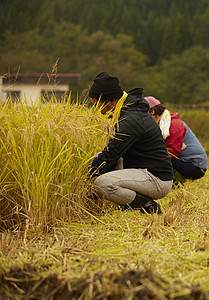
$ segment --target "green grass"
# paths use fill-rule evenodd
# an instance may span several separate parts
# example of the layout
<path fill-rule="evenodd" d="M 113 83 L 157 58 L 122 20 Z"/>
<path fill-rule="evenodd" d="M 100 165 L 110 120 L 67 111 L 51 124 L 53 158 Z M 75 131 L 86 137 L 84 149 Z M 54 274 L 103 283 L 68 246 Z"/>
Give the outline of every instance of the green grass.
<path fill-rule="evenodd" d="M 163 299 L 209 299 L 209 176 L 208 171 L 203 178 L 195 181 L 186 180 L 185 184 L 175 187 L 165 198 L 158 200 L 163 210 L 163 215 L 144 215 L 137 211 L 120 211 L 114 204 L 92 197 L 93 191 L 92 183 L 86 177 L 88 165 L 94 154 L 101 150 L 108 140 L 110 121 L 96 110 L 83 105 L 69 103 L 61 105 L 60 104 L 37 107 L 27 107 L 27 105 L 3 106 L 0 111 L 1 173 L 1 231 L 0 238 L 0 299 Z M 202 128 L 203 132 L 207 135 L 207 130 Z"/>

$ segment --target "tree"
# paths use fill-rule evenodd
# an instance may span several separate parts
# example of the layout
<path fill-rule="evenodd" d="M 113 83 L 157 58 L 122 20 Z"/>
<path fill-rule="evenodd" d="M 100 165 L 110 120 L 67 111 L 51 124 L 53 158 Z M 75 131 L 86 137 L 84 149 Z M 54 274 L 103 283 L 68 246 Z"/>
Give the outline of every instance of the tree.
<path fill-rule="evenodd" d="M 202 45 L 204 47 L 209 47 L 209 4 L 208 6 L 204 12 L 205 13 L 199 14 L 198 13 L 195 17 L 194 32 L 194 44 L 198 45 Z"/>
<path fill-rule="evenodd" d="M 181 54 L 177 56 L 173 56 L 171 60 L 163 62 L 153 78 L 153 82 L 156 82 L 159 73 L 159 75 L 163 83 L 164 87 L 161 93 L 160 97 L 171 103 L 198 103 L 206 101 L 208 99 L 209 73 L 209 50 L 202 47 L 194 47 L 185 51 Z M 158 85 L 160 85 L 158 78 Z"/>
<path fill-rule="evenodd" d="M 7 32 L 4 36 L 4 41 L 0 47 L 0 73 L 7 73 L 9 68 L 11 72 L 16 72 L 20 67 L 22 72 L 51 72 L 51 66 L 54 60 L 49 53 L 46 58 L 42 50 L 45 42 L 43 38 L 39 34 L 37 30 L 33 30 L 24 33 L 14 34 Z"/>

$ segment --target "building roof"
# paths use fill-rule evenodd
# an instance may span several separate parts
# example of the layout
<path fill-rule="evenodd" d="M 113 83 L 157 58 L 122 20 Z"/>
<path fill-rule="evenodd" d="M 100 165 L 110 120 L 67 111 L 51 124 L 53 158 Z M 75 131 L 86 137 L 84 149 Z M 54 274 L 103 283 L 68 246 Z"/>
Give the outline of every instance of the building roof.
<path fill-rule="evenodd" d="M 78 73 L 58 73 L 54 74 L 46 73 L 21 73 L 23 74 L 17 73 L 5 73 L 7 74 L 0 73 L 0 78 L 2 79 L 2 83 L 12 84 L 15 83 L 24 83 L 47 84 L 51 83 L 52 84 L 57 84 L 78 83 L 80 79 L 80 74 Z"/>

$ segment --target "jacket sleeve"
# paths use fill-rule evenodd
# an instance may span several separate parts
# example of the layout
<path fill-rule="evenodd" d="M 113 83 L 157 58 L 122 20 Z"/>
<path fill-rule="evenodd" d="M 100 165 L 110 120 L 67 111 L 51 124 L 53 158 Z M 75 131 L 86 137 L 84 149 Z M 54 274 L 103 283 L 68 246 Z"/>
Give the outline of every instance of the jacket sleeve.
<path fill-rule="evenodd" d="M 89 175 L 92 177 L 95 177 L 114 170 L 117 163 L 120 157 L 122 157 L 125 152 L 135 143 L 137 139 L 136 135 L 132 134 L 127 134 L 117 133 L 114 138 L 110 140 L 108 144 L 104 149 L 98 156 L 94 158 L 89 171 Z"/>
<path fill-rule="evenodd" d="M 171 156 L 171 160 L 172 159 L 178 156 L 182 150 L 183 140 L 186 132 L 186 128 L 183 123 L 180 119 L 173 119 L 172 118 L 169 132 L 170 134 L 165 141 L 166 143 L 167 148 L 168 152 Z"/>

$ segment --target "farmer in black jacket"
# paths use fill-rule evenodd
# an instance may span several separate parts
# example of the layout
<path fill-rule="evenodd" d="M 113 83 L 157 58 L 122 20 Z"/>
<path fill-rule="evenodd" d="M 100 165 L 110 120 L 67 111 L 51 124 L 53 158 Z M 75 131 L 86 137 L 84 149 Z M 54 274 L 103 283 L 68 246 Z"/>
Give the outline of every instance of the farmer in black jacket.
<path fill-rule="evenodd" d="M 134 89 L 127 93 L 122 90 L 117 77 L 110 75 L 104 71 L 96 76 L 92 85 L 89 91 L 89 96 L 93 104 L 98 104 L 102 106 L 101 111 L 104 114 L 111 110 L 118 120 L 115 126 L 115 134 L 113 138 L 109 140 L 108 145 L 94 158 L 89 172 L 92 177 L 97 176 L 94 182 L 99 196 L 103 196 L 107 199 L 120 205 L 123 209 L 128 208 L 137 209 L 150 213 L 154 212 L 159 213 L 161 212 L 160 206 L 152 199 L 158 199 L 162 198 L 168 194 L 172 187 L 173 179 L 173 174 L 171 160 L 169 155 L 159 127 L 154 120 L 149 112 L 149 104 L 142 96 L 142 89 L 138 88 Z M 116 169 L 117 163 L 123 159 L 123 169 Z"/>

